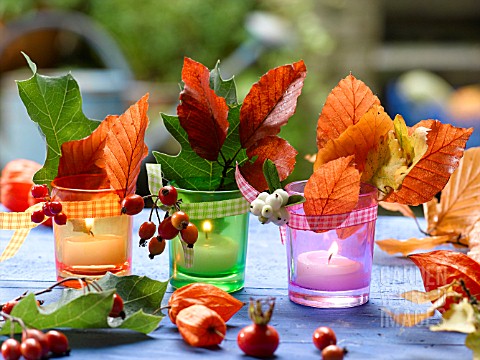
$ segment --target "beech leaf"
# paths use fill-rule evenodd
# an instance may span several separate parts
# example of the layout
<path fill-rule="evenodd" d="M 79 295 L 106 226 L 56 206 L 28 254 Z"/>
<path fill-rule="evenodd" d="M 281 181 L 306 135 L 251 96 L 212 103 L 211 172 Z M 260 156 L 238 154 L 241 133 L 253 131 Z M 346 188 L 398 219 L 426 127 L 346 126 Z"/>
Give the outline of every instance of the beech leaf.
<path fill-rule="evenodd" d="M 341 80 L 328 96 L 317 123 L 317 143 L 318 149 L 323 148 L 329 140 L 337 139 L 346 129 L 360 121 L 363 115 L 374 105 L 380 105 L 379 99 L 375 96 L 367 85 L 350 74 L 345 78 Z"/>
<path fill-rule="evenodd" d="M 82 113 L 82 101 L 80 91 L 77 83 L 71 74 L 57 77 L 44 76 L 37 73 L 36 65 L 24 53 L 24 55 L 34 75 L 29 80 L 17 81 L 19 94 L 32 121 L 38 124 L 39 130 L 45 138 L 47 151 L 46 157 L 43 167 L 34 176 L 34 183 L 50 184 L 57 175 L 59 161 L 61 154 L 61 147 L 64 142 L 81 139 L 89 135 L 101 122 L 89 119 Z"/>
<path fill-rule="evenodd" d="M 402 326 L 408 327 L 412 327 L 416 325 L 422 321 L 434 316 L 435 312 L 434 310 L 429 310 L 424 313 L 415 312 L 411 313 L 394 313 L 389 310 L 384 309 L 383 311 L 390 315 L 394 321 Z"/>
<path fill-rule="evenodd" d="M 427 253 L 410 255 L 409 257 L 417 266 L 420 270 L 426 292 L 430 291 L 447 284 L 451 283 L 456 280 L 460 281 L 461 279 L 465 282 L 465 286 L 469 289 L 472 294 L 480 294 L 480 264 L 466 255 L 458 252 L 442 250 L 439 250 Z M 464 294 L 463 290 L 459 285 L 453 288 L 457 292 Z M 447 310 L 450 306 L 452 301 L 448 300 L 445 306 Z"/>
<path fill-rule="evenodd" d="M 381 106 L 374 106 L 354 125 L 347 128 L 338 138 L 328 141 L 323 148 L 318 151 L 314 167 L 314 171 L 323 164 L 340 157 L 346 157 L 351 155 L 355 155 L 355 164 L 360 173 L 364 171 L 369 151 L 376 148 L 381 138 L 385 137 L 389 131 L 393 129 L 393 122 Z"/>
<path fill-rule="evenodd" d="M 440 236 L 430 236 L 422 238 L 411 238 L 407 240 L 399 240 L 391 238 L 382 240 L 377 240 L 376 243 L 380 249 L 390 254 L 400 253 L 405 256 L 417 250 L 428 250 L 451 241 L 453 236 L 449 235 L 442 235 Z"/>
<path fill-rule="evenodd" d="M 142 97 L 137 103 L 133 105 L 113 123 L 107 134 L 104 152 L 107 173 L 111 187 L 116 190 L 120 190 L 124 191 L 123 197 L 135 193 L 136 183 L 140 170 L 142 161 L 148 154 L 148 148 L 144 141 L 145 136 L 145 132 L 148 126 L 148 118 L 147 114 L 148 106 L 148 94 Z"/>
<path fill-rule="evenodd" d="M 438 300 L 443 296 L 452 291 L 452 287 L 455 282 L 453 283 L 447 284 L 436 289 L 426 292 L 415 290 L 410 291 L 400 294 L 401 297 L 409 301 L 417 304 L 421 304 Z"/>
<path fill-rule="evenodd" d="M 285 125 L 294 113 L 296 108 L 297 100 L 301 92 L 306 74 L 306 67 L 303 61 L 299 61 L 293 64 L 281 66 L 273 69 L 269 71 L 261 77 L 259 81 L 253 85 L 250 91 L 246 96 L 242 105 L 240 113 L 240 139 L 242 146 L 248 150 L 253 144 L 267 136 L 277 135 L 280 131 L 281 126 Z"/>
<path fill-rule="evenodd" d="M 352 164 L 354 156 L 340 158 L 329 162 L 320 166 L 311 176 L 307 182 L 304 191 L 304 195 L 306 199 L 304 206 L 305 215 L 323 215 L 347 213 L 354 209 L 358 201 L 360 189 L 360 175 L 358 171 Z"/>
<path fill-rule="evenodd" d="M 427 138 L 428 149 L 422 158 L 413 168 L 405 178 L 399 191 L 391 194 L 387 201 L 401 203 L 409 205 L 418 205 L 426 202 L 430 200 L 445 187 L 451 175 L 457 168 L 464 151 L 465 146 L 474 128 L 467 129 L 455 127 L 449 124 L 443 124 L 436 120 L 425 120 L 420 122 L 411 129 L 413 131 L 421 126 L 430 129 Z"/>
<path fill-rule="evenodd" d="M 256 159 L 253 163 L 249 162 L 245 162 L 240 168 L 242 174 L 250 185 L 259 191 L 263 191 L 268 189 L 268 185 L 263 174 L 263 163 L 269 158 L 275 165 L 281 181 L 282 181 L 292 172 L 295 165 L 295 159 L 298 152 L 285 140 L 276 136 L 267 136 L 257 142 L 247 150 L 247 155 L 250 159 L 256 157 Z"/>
<path fill-rule="evenodd" d="M 212 161 L 216 161 L 227 135 L 229 124 L 227 120 L 228 116 L 228 107 L 226 101 L 223 97 L 217 95 L 214 90 L 210 88 L 210 72 L 205 66 L 189 58 L 185 58 L 182 73 L 182 79 L 185 85 L 183 90 L 180 94 L 180 103 L 177 108 L 177 112 L 180 123 L 187 133 L 189 143 L 194 152 L 203 158 Z"/>

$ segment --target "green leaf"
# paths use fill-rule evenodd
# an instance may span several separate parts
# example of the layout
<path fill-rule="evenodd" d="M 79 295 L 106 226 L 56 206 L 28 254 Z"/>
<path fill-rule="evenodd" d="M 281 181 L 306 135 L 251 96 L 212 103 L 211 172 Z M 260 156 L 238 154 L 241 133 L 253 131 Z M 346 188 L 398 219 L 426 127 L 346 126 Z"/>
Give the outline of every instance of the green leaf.
<path fill-rule="evenodd" d="M 221 76 L 219 65 L 220 65 L 220 61 L 218 61 L 214 69 L 210 73 L 210 86 L 215 92 L 219 96 L 224 97 L 228 106 L 237 105 L 236 85 L 233 77 L 227 80 L 223 80 Z"/>
<path fill-rule="evenodd" d="M 294 195 L 290 195 L 288 199 L 287 204 L 284 206 L 290 206 L 300 204 L 305 202 L 306 201 L 305 197 L 301 195 L 296 194 Z"/>
<path fill-rule="evenodd" d="M 173 156 L 154 151 L 152 153 L 156 159 L 157 163 L 161 164 L 164 178 L 170 181 L 174 180 L 177 185 L 182 188 L 194 190 L 214 190 L 219 186 L 222 173 L 222 168 L 218 163 L 209 161 L 198 156 L 190 147 L 187 134 L 180 124 L 177 116 L 171 116 L 161 113 L 165 126 L 169 132 L 180 144 L 181 150 L 178 155 Z"/>
<path fill-rule="evenodd" d="M 476 331 L 467 335 L 465 342 L 466 346 L 473 351 L 473 360 L 480 360 L 480 331 Z"/>
<path fill-rule="evenodd" d="M 269 159 L 268 159 L 264 161 L 263 166 L 263 173 L 264 175 L 270 191 L 270 193 L 273 193 L 276 189 L 280 189 L 282 188 L 280 178 L 278 172 L 278 171 L 274 162 Z"/>
<path fill-rule="evenodd" d="M 41 132 L 46 139 L 47 151 L 44 167 L 35 174 L 34 179 L 36 183 L 49 184 L 57 175 L 59 161 L 61 154 L 61 146 L 64 142 L 81 139 L 89 135 L 99 125 L 99 121 L 89 119 L 82 113 L 82 101 L 80 91 L 77 83 L 71 74 L 58 77 L 54 77 L 39 75 L 36 71 L 36 65 L 24 54 L 29 65 L 34 75 L 29 79 L 17 82 L 19 93 L 22 100 L 32 121 L 38 124 Z"/>

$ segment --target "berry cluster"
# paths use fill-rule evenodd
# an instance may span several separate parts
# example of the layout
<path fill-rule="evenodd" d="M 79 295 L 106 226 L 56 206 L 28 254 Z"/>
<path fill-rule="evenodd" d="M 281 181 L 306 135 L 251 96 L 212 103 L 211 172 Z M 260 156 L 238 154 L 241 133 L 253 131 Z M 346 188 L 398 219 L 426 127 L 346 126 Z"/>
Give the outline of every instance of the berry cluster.
<path fill-rule="evenodd" d="M 192 247 L 197 240 L 198 236 L 198 230 L 196 226 L 190 222 L 188 214 L 180 210 L 181 200 L 178 200 L 178 193 L 174 186 L 168 185 L 162 187 L 159 191 L 157 196 L 149 196 L 155 199 L 148 221 L 142 223 L 139 228 L 140 246 L 145 247 L 148 241 L 149 256 L 152 260 L 156 256 L 164 252 L 166 244 L 164 240 L 170 240 L 174 238 L 178 235 L 182 241 L 186 243 L 188 247 Z M 144 207 L 144 198 L 138 195 L 129 195 L 122 201 L 122 213 L 130 215 L 138 214 Z M 159 211 L 159 207 L 166 211 L 164 219 L 160 220 Z M 152 220 L 154 211 L 158 220 L 158 227 Z M 154 235 L 158 230 L 158 236 Z"/>
<path fill-rule="evenodd" d="M 290 214 L 285 207 L 288 203 L 289 197 L 288 193 L 282 189 L 277 189 L 271 194 L 264 192 L 260 193 L 250 206 L 250 212 L 257 217 L 262 224 L 266 224 L 271 222 L 279 226 L 287 224 L 290 218 Z"/>
<path fill-rule="evenodd" d="M 43 184 L 39 185 L 34 185 L 31 190 L 31 193 L 34 198 L 43 200 L 45 202 L 42 207 L 42 209 L 34 211 L 31 215 L 31 221 L 35 223 L 42 223 L 45 219 L 45 217 L 53 218 L 53 219 L 57 225 L 65 225 L 67 221 L 67 216 L 62 211 L 62 204 L 57 201 L 51 201 L 47 186 Z"/>

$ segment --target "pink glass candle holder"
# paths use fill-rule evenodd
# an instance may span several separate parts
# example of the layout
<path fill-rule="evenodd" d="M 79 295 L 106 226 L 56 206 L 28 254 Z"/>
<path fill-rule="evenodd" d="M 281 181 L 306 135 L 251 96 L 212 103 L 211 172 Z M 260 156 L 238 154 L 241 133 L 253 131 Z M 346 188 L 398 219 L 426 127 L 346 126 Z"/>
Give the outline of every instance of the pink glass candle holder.
<path fill-rule="evenodd" d="M 376 189 L 369 185 L 363 184 L 357 206 L 351 213 L 335 215 L 313 216 L 306 216 L 303 210 L 303 205 L 288 207 L 291 217 L 286 230 L 286 241 L 289 284 L 288 288 L 290 301 L 312 307 L 327 308 L 351 307 L 361 305 L 367 302 L 369 298 L 375 227 L 377 212 Z M 289 194 L 302 194 L 306 181 L 299 181 L 287 185 L 286 189 Z"/>

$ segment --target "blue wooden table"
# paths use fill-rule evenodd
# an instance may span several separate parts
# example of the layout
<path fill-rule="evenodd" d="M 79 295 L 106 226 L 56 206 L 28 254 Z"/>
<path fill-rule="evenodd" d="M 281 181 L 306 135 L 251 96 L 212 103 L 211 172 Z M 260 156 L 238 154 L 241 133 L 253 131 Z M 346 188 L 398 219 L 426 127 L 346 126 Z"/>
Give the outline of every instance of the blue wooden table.
<path fill-rule="evenodd" d="M 275 359 L 320 359 L 321 355 L 311 342 L 313 330 L 322 325 L 329 326 L 335 330 L 340 345 L 348 348 L 349 352 L 347 359 L 472 359 L 471 351 L 464 346 L 465 335 L 454 333 L 434 333 L 429 331 L 428 326 L 439 321 L 439 315 L 413 328 L 403 328 L 395 324 L 381 309 L 387 308 L 394 311 L 420 310 L 396 295 L 402 292 L 413 289 L 424 290 L 419 270 L 406 258 L 389 256 L 376 247 L 375 252 L 370 301 L 362 306 L 345 309 L 318 309 L 301 306 L 289 301 L 287 289 L 287 270 L 285 247 L 281 244 L 278 229 L 275 225 L 261 225 L 251 217 L 245 288 L 233 295 L 246 303 L 252 297 L 276 296 L 276 306 L 271 324 L 276 327 L 280 335 L 280 344 L 275 354 Z M 176 328 L 167 317 L 163 319 L 158 329 L 149 335 L 119 330 L 70 330 L 66 332 L 73 351 L 68 359 L 192 359 L 196 358 L 247 359 L 236 345 L 237 332 L 249 322 L 246 306 L 228 322 L 226 338 L 215 350 L 189 347 L 182 339 Z M 55 272 L 52 230 L 42 226 L 33 230 L 16 256 L 0 264 L 0 303 L 6 302 L 28 290 L 36 291 L 55 283 Z M 133 273 L 164 281 L 168 278 L 168 257 L 166 253 L 152 260 L 147 257 L 146 249 L 133 246 Z M 381 239 L 389 237 L 404 238 L 420 235 L 413 221 L 402 217 L 379 217 L 376 229 L 376 238 Z M 0 246 L 2 250 L 11 235 L 11 231 L 0 231 Z M 135 217 L 135 232 L 147 216 L 146 212 Z M 48 301 L 58 299 L 61 289 L 42 297 Z M 173 289 L 168 289 L 164 299 L 165 304 Z"/>

